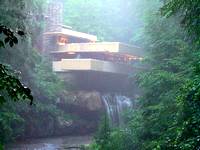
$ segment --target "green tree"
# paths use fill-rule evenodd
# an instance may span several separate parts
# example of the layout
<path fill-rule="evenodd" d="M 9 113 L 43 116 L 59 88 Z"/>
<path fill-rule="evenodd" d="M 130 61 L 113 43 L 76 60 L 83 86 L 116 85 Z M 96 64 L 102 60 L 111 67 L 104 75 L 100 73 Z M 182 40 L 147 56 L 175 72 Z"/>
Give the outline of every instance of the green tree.
<path fill-rule="evenodd" d="M 162 15 L 164 15 L 168 17 L 174 15 L 176 15 L 181 18 L 180 23 L 184 27 L 186 28 L 190 36 L 189 35 L 189 39 L 194 41 L 198 41 L 200 40 L 199 37 L 200 33 L 199 24 L 200 17 L 199 16 L 199 8 L 200 4 L 199 0 L 186 1 L 184 0 L 177 0 L 179 1 L 174 0 L 168 1 L 170 0 L 166 0 L 165 4 L 161 9 Z M 199 43 L 200 42 L 196 43 L 199 44 Z"/>
<path fill-rule="evenodd" d="M 122 149 L 128 149 L 124 146 L 123 138 L 131 136 L 130 144 L 132 149 L 145 150 L 153 149 L 156 150 L 165 149 L 180 150 L 199 149 L 199 65 L 198 38 L 199 36 L 195 29 L 199 27 L 190 26 L 189 24 L 194 21 L 193 25 L 197 22 L 198 14 L 193 14 L 198 8 L 198 1 L 171 1 L 164 3 L 157 1 L 152 2 L 152 1 L 143 0 L 138 3 L 138 9 L 143 10 L 139 15 L 143 20 L 144 24 L 137 36 L 132 39 L 135 40 L 141 44 L 147 55 L 143 61 L 144 69 L 142 72 L 137 75 L 137 81 L 142 91 L 142 95 L 137 104 L 138 107 L 131 115 L 129 123 L 126 127 L 129 132 L 122 137 L 123 133 L 118 132 L 119 136 L 115 136 L 114 140 L 110 138 L 108 143 L 113 143 L 117 140 L 121 148 Z M 163 14 L 170 15 L 177 13 L 169 18 L 162 17 L 160 13 L 160 7 Z M 193 20 L 188 22 L 186 18 L 190 16 Z M 189 35 L 184 31 L 187 29 Z"/>
<path fill-rule="evenodd" d="M 6 95 L 10 96 L 12 100 L 16 101 L 17 100 L 23 99 L 27 99 L 31 100 L 31 105 L 33 100 L 30 89 L 29 89 L 23 85 L 20 81 L 15 75 L 17 71 L 14 71 L 12 70 L 8 67 L 6 65 L 0 64 L 0 104 L 2 104 L 6 101 L 5 96 Z M 18 40 L 16 36 L 13 31 L 5 26 L 0 26 L 0 33 L 3 34 L 4 39 L 4 43 L 1 39 L 0 42 L 0 48 L 5 48 L 5 44 L 8 43 L 9 43 L 10 47 L 13 47 L 13 45 L 18 43 Z M 16 31 L 19 36 L 23 36 L 24 34 L 24 32 L 19 30 L 20 31 Z"/>
<path fill-rule="evenodd" d="M 199 126 L 200 124 L 199 115 L 200 109 L 199 98 L 199 82 L 200 84 L 199 77 L 200 77 L 199 62 L 200 58 L 199 51 L 200 34 L 199 25 L 200 20 L 199 15 L 199 9 L 200 3 L 198 0 L 190 1 L 177 1 L 171 0 L 173 1 L 167 1 L 165 5 L 161 8 L 162 13 L 168 17 L 172 17 L 175 15 L 181 18 L 180 24 L 186 29 L 187 33 L 187 39 L 190 44 L 191 48 L 190 53 L 193 53 L 192 68 L 191 75 L 187 83 L 183 86 L 181 91 L 178 97 L 179 104 L 181 107 L 178 114 L 178 124 L 177 128 L 178 134 L 176 139 L 174 143 L 178 149 L 200 149 L 199 139 L 200 130 Z"/>
<path fill-rule="evenodd" d="M 34 0 L 26 1 L 20 0 L 4 1 L 2 0 L 0 4 L 0 24 L 6 24 L 6 27 L 2 26 L 4 32 L 1 32 L 1 45 L 0 54 L 0 62 L 2 67 L 0 74 L 0 84 L 0 88 L 5 88 L 4 92 L 1 90 L 3 98 L 7 100 L 5 104 L 0 106 L 0 144 L 4 144 L 10 142 L 16 138 L 30 136 L 45 136 L 54 134 L 55 128 L 59 123 L 59 121 L 68 120 L 68 115 L 56 106 L 58 97 L 65 101 L 65 97 L 61 96 L 65 90 L 64 83 L 52 72 L 50 64 L 51 63 L 44 61 L 38 52 L 37 45 L 38 39 L 41 39 L 42 31 L 44 25 L 44 21 L 42 16 L 46 3 L 42 0 Z M 31 107 L 23 101 L 19 101 L 18 103 L 13 103 L 13 98 L 22 96 L 22 98 L 26 98 L 24 94 L 30 94 L 30 91 L 23 85 L 30 87 L 34 100 L 34 105 Z M 19 36 L 23 34 L 21 30 L 25 31 L 24 39 Z M 20 72 L 20 80 L 16 77 Z M 8 35 L 9 39 L 6 39 Z M 8 66 L 10 67 L 3 67 Z"/>
<path fill-rule="evenodd" d="M 69 26 L 73 27 L 73 29 L 84 32 L 92 34 L 97 35 L 99 40 L 102 41 L 116 41 L 129 43 L 133 34 L 139 26 L 139 22 L 135 23 L 137 20 L 134 9 L 135 9 L 134 1 L 125 0 L 86 0 L 88 1 L 80 0 L 69 0 L 64 2 L 64 23 Z"/>

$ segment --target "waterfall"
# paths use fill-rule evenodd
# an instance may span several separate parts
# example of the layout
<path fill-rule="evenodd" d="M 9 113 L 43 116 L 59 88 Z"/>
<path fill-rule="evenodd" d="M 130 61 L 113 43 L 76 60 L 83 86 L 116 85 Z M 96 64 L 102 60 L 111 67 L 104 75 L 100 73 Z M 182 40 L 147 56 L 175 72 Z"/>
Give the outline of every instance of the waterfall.
<path fill-rule="evenodd" d="M 104 94 L 106 95 L 102 95 L 102 100 L 105 106 L 108 118 L 111 125 L 123 125 L 124 121 L 123 117 L 123 113 L 127 110 L 132 108 L 132 101 L 128 97 L 120 95 L 114 94 Z"/>

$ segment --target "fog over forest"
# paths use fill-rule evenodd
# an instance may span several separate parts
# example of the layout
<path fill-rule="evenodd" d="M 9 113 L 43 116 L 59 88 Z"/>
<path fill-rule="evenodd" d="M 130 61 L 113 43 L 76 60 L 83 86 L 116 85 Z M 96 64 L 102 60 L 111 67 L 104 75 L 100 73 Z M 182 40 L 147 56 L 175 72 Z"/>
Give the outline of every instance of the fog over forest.
<path fill-rule="evenodd" d="M 200 150 L 200 23 L 200 0 L 55 0 L 0 0 L 0 150 L 63 150 L 67 149 L 76 150 Z"/>

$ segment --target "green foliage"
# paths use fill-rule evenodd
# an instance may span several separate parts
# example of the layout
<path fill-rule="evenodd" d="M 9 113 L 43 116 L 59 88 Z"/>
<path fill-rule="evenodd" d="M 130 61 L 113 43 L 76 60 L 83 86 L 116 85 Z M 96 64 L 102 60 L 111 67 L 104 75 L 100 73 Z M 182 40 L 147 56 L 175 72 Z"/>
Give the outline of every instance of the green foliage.
<path fill-rule="evenodd" d="M 13 47 L 14 44 L 18 44 L 18 40 L 15 34 L 19 34 L 17 35 L 22 36 L 24 35 L 24 32 L 20 30 L 14 32 L 17 32 L 15 33 L 10 29 L 5 26 L 1 25 L 0 28 L 0 34 L 3 34 L 4 39 L 4 43 L 3 41 L 0 41 L 0 47 L 5 47 L 5 44 L 9 43 L 10 47 Z"/>
<path fill-rule="evenodd" d="M 22 84 L 16 76 L 14 72 L 8 67 L 2 64 L 0 64 L 0 105 L 7 101 L 6 100 L 4 94 L 8 94 L 14 101 L 22 99 L 27 100 L 25 99 L 29 99 L 31 102 L 30 101 L 31 105 L 33 100 L 30 89 L 22 85 Z M 0 42 L 0 48 L 3 47 L 5 48 L 5 44 L 9 43 L 9 47 L 13 47 L 14 44 L 18 44 L 18 40 L 14 32 L 10 29 L 5 26 L 0 25 L 0 34 L 3 34 L 4 39 L 4 43 L 1 39 Z M 19 30 L 15 32 L 20 36 L 24 36 L 24 32 Z"/>
<path fill-rule="evenodd" d="M 20 126 L 20 124 L 22 125 L 24 120 L 18 115 L 14 113 L 11 112 L 1 111 L 0 118 L 0 124 L 1 128 L 0 133 L 0 139 L 1 143 L 4 143 L 8 141 L 12 140 L 20 135 L 20 134 L 23 130 L 23 126 Z"/>
<path fill-rule="evenodd" d="M 6 102 L 0 109 L 0 144 L 4 144 L 13 140 L 18 137 L 35 136 L 45 136 L 53 134 L 57 125 L 58 125 L 60 120 L 66 120 L 70 119 L 70 116 L 57 107 L 57 99 L 61 97 L 65 99 L 62 95 L 62 91 L 67 89 L 63 82 L 52 72 L 50 64 L 46 61 L 38 54 L 38 50 L 35 48 L 38 43 L 37 43 L 41 36 L 42 30 L 44 24 L 42 16 L 41 16 L 45 2 L 41 0 L 26 1 L 20 0 L 13 0 L 11 1 L 1 1 L 0 6 L 0 24 L 6 24 L 7 28 L 2 25 L 2 35 L 6 35 L 0 37 L 4 47 L 0 51 L 0 63 L 5 65 L 0 65 L 0 84 L 2 100 L 6 100 Z M 22 101 L 13 104 L 13 100 L 19 100 L 20 98 L 32 100 L 31 92 L 34 97 L 34 105 L 31 107 Z M 19 36 L 23 35 L 21 30 L 16 32 L 10 29 L 20 29 L 24 30 L 26 34 L 26 38 L 18 38 Z M 21 83 L 23 83 L 30 87 L 31 91 L 27 88 Z M 16 46 L 9 43 L 14 40 L 13 44 L 17 44 Z M 19 73 L 21 78 L 18 78 Z M 17 38 L 17 42 L 15 38 Z"/>
<path fill-rule="evenodd" d="M 143 47 L 147 55 L 143 62 L 144 70 L 136 76 L 138 84 L 142 91 L 142 95 L 137 102 L 135 110 L 126 117 L 130 120 L 123 128 L 115 129 L 110 128 L 106 119 L 104 120 L 90 149 L 99 150 L 163 150 L 184 150 L 199 149 L 200 144 L 200 101 L 200 70 L 199 39 L 200 35 L 199 24 L 199 0 L 186 1 L 184 0 L 167 0 L 163 2 L 159 1 L 139 0 L 132 1 L 112 0 L 108 1 L 94 0 L 69 0 L 64 2 L 64 22 L 77 30 L 98 35 L 101 40 L 128 42 L 135 41 Z M 0 52 L 0 59 L 2 64 L 10 64 L 14 69 L 22 71 L 22 81 L 32 88 L 33 94 L 36 99 L 35 107 L 30 108 L 23 103 L 19 103 L 13 106 L 10 99 L 7 104 L 1 108 L 0 121 L 0 142 L 2 144 L 19 135 L 22 129 L 24 134 L 30 133 L 31 136 L 37 131 L 44 131 L 54 133 L 53 129 L 60 118 L 67 120 L 71 118 L 56 106 L 58 98 L 64 98 L 61 93 L 67 89 L 64 82 L 60 80 L 52 73 L 48 62 L 42 60 L 33 47 L 39 38 L 36 33 L 41 33 L 44 24 L 40 15 L 46 3 L 41 0 L 19 1 L 6 1 L 0 0 L 0 24 L 7 25 L 9 28 L 1 27 L 8 32 L 0 32 L 6 35 L 5 40 L 0 41 L 0 46 L 6 46 Z M 2 65 L 4 71 L 0 71 L 14 80 L 10 80 L 5 79 L 7 84 L 0 84 L 0 87 L 5 86 L 8 94 L 3 93 L 3 96 L 9 99 L 8 95 L 14 92 L 9 87 L 17 86 L 19 90 L 24 87 L 18 86 L 19 80 L 15 78 L 14 74 Z M 11 28 L 16 29 L 25 29 L 27 36 L 24 43 L 11 36 Z M 14 50 L 4 43 L 8 43 L 16 49 Z M 160 7 L 161 9 L 161 14 L 167 16 L 167 18 L 160 15 Z M 45 128 L 37 128 L 45 124 Z M 19 124 L 23 126 L 17 130 Z M 31 92 L 25 89 L 26 94 Z M 18 97 L 19 93 L 12 98 Z M 5 7 L 9 9 L 4 10 Z"/>
<path fill-rule="evenodd" d="M 177 132 L 178 130 L 177 136 L 175 141 L 176 149 L 182 149 L 186 150 L 193 149 L 199 149 L 200 145 L 200 136 L 199 138 L 200 132 L 200 127 L 199 129 L 200 121 L 200 104 L 199 100 L 200 96 L 200 91 L 199 82 L 200 84 L 199 76 L 197 76 L 191 80 L 186 84 L 184 86 L 181 90 L 181 94 L 178 97 L 179 104 L 181 107 L 181 108 L 178 113 Z"/>
<path fill-rule="evenodd" d="M 139 143 L 143 144 L 137 149 L 188 149 L 185 147 L 181 147 L 176 141 L 182 127 L 181 123 L 185 122 L 179 118 L 186 109 L 182 107 L 179 103 L 178 97 L 182 94 L 181 89 L 190 80 L 192 76 L 194 55 L 191 50 L 187 42 L 184 38 L 186 34 L 181 29 L 178 23 L 179 20 L 176 16 L 171 18 L 162 18 L 157 14 L 148 20 L 146 28 L 146 33 L 147 37 L 146 42 L 146 49 L 149 53 L 149 57 L 146 61 L 149 66 L 150 67 L 138 75 L 138 82 L 140 86 L 143 90 L 143 95 L 140 100 L 140 114 L 141 127 L 135 132 L 140 133 L 137 137 Z M 192 113 L 188 113 L 188 116 L 192 117 Z M 183 142 L 186 146 L 187 146 L 187 142 Z M 195 148 L 190 145 L 190 149 Z"/>
<path fill-rule="evenodd" d="M 30 104 L 32 104 L 33 98 L 31 94 L 31 93 L 30 89 L 22 85 L 22 83 L 20 83 L 20 81 L 15 75 L 12 70 L 5 66 L 1 64 L 0 65 L 0 104 L 2 105 L 6 100 L 5 95 L 11 96 L 10 97 L 11 99 L 15 101 L 22 99 L 27 100 L 27 99 L 32 101 L 31 102 Z"/>
<path fill-rule="evenodd" d="M 4 147 L 1 143 L 0 146 L 0 150 L 4 150 Z"/>
<path fill-rule="evenodd" d="M 200 145 L 199 136 L 200 132 L 199 111 L 200 106 L 199 99 L 199 77 L 200 70 L 199 63 L 199 43 L 198 45 L 199 37 L 199 1 L 170 0 L 165 3 L 164 7 L 162 7 L 162 2 L 142 0 L 138 6 L 143 6 L 138 8 L 139 9 L 143 8 L 144 12 L 140 14 L 142 19 L 144 20 L 144 28 L 140 31 L 136 40 L 142 43 L 143 47 L 146 51 L 147 55 L 143 62 L 144 70 L 137 75 L 137 81 L 142 91 L 142 95 L 137 103 L 138 108 L 131 114 L 129 123 L 126 127 L 126 131 L 129 133 L 112 131 L 109 136 L 111 137 L 112 133 L 114 139 L 109 138 L 106 145 L 112 145 L 109 149 L 117 149 L 115 146 L 122 149 L 128 149 L 122 140 L 130 136 L 130 149 L 139 150 L 161 150 L 165 149 L 170 150 L 186 150 L 199 149 Z M 172 17 L 165 18 L 161 16 L 159 10 L 161 8 L 161 13 Z M 189 31 L 189 35 L 184 31 L 185 28 Z"/>
<path fill-rule="evenodd" d="M 109 121 L 105 118 L 102 122 L 96 135 L 95 138 L 94 142 L 90 145 L 89 149 L 94 150 L 108 150 L 112 149 L 119 150 L 124 150 L 124 149 L 128 150 L 132 150 L 133 148 L 133 139 L 130 128 L 124 128 L 120 129 L 116 128 L 117 129 L 111 129 L 113 128 L 109 127 Z"/>
<path fill-rule="evenodd" d="M 197 41 L 199 45 L 199 43 L 200 37 L 199 39 L 200 31 L 199 25 L 200 15 L 199 17 L 200 9 L 199 11 L 200 1 L 198 0 L 187 1 L 185 0 L 168 0 L 164 6 L 161 10 L 162 14 L 169 17 L 170 16 L 174 15 L 174 14 L 178 15 L 181 19 L 181 23 L 188 31 L 190 35 L 190 40 Z"/>
<path fill-rule="evenodd" d="M 60 96 L 57 95 L 61 95 L 63 92 L 63 91 L 67 89 L 67 86 L 65 86 L 64 81 L 60 80 L 56 75 L 56 74 L 52 72 L 52 69 L 50 63 L 44 60 L 40 61 L 35 67 L 34 72 L 35 70 L 35 74 L 33 75 L 35 83 L 36 88 L 43 90 L 39 92 L 41 92 L 49 99 L 55 100 L 56 99 Z M 45 73 L 49 72 L 48 73 L 48 74 Z"/>
<path fill-rule="evenodd" d="M 133 23 L 135 22 L 139 22 L 135 16 L 135 5 L 133 1 L 115 0 L 105 0 L 107 1 L 99 0 L 86 0 L 88 1 L 80 0 L 69 0 L 64 2 L 64 23 L 69 26 L 71 26 L 76 30 L 92 34 L 97 35 L 99 40 L 102 41 L 111 41 L 130 42 L 131 36 L 132 38 L 133 33 L 135 33 L 139 25 L 139 23 Z"/>
<path fill-rule="evenodd" d="M 108 150 L 109 148 L 110 139 L 111 129 L 110 127 L 108 118 L 105 116 L 103 120 L 101 125 L 100 126 L 97 134 L 96 137 L 95 141 L 97 145 L 99 145 L 98 149 L 101 150 Z"/>

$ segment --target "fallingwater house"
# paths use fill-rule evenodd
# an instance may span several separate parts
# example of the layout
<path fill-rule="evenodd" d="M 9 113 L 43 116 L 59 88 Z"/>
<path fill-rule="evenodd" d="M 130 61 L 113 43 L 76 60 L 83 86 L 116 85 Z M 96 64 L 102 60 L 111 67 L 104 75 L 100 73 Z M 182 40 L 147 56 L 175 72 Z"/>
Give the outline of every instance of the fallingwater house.
<path fill-rule="evenodd" d="M 128 79 L 128 75 L 135 72 L 134 64 L 135 64 L 142 59 L 142 54 L 140 48 L 126 44 L 117 42 L 98 42 L 96 36 L 80 32 L 75 31 L 68 27 L 62 26 L 60 25 L 58 30 L 48 32 L 44 33 L 45 40 L 45 44 L 44 53 L 49 54 L 52 59 L 52 66 L 54 71 L 62 76 L 68 81 L 73 81 L 77 87 L 90 90 L 92 89 L 103 90 L 115 90 L 117 89 L 124 90 L 128 87 L 129 83 Z"/>
<path fill-rule="evenodd" d="M 74 104 L 69 108 L 65 108 L 75 113 L 79 112 L 79 116 L 86 119 L 91 118 L 89 124 L 97 126 L 101 115 L 102 108 L 105 108 L 109 119 L 112 124 L 120 124 L 124 121 L 121 116 L 122 112 L 128 108 L 132 108 L 132 100 L 126 96 L 130 96 L 134 99 L 138 95 L 139 91 L 133 82 L 134 80 L 129 80 L 129 76 L 132 76 L 138 70 L 137 63 L 141 60 L 143 55 L 141 50 L 138 47 L 118 42 L 99 42 L 96 36 L 76 31 L 71 28 L 72 27 L 63 26 L 63 5 L 62 0 L 52 1 L 48 6 L 48 10 L 46 16 L 46 30 L 43 35 L 43 54 L 49 57 L 52 63 L 52 68 L 55 73 L 65 80 L 68 85 L 71 84 L 73 88 L 70 94 L 75 95 Z"/>
<path fill-rule="evenodd" d="M 137 62 L 141 60 L 142 54 L 140 48 L 117 42 L 98 42 L 96 36 L 72 30 L 70 27 L 63 26 L 63 5 L 62 0 L 58 0 L 55 2 L 53 2 L 48 5 L 47 17 L 46 21 L 46 30 L 44 34 L 44 44 L 43 53 L 46 55 L 51 56 L 53 70 L 67 81 L 71 83 L 78 90 L 80 89 L 85 90 L 110 91 L 125 91 L 129 88 L 130 82 L 127 77 L 137 71 L 136 66 Z"/>

